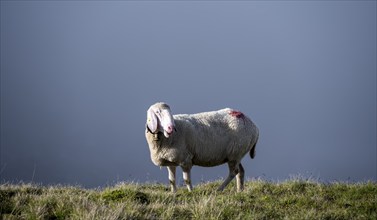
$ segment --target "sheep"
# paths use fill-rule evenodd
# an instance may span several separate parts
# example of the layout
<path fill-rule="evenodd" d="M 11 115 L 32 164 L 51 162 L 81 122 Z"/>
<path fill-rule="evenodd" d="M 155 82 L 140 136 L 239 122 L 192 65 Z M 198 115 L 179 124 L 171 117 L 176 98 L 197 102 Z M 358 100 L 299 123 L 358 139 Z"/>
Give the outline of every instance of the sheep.
<path fill-rule="evenodd" d="M 229 172 L 228 176 L 218 188 L 218 191 L 223 191 L 226 186 L 236 177 L 238 192 L 244 190 L 244 169 L 240 161 L 248 151 L 251 158 L 255 158 L 255 150 L 259 135 L 259 131 L 255 124 L 242 112 L 227 108 L 216 111 L 206 112 L 194 114 L 184 114 L 172 115 L 169 105 L 160 102 L 153 105 L 148 108 L 145 135 L 149 148 L 152 162 L 157 166 L 167 166 L 168 176 L 170 182 L 171 192 L 176 192 L 175 173 L 177 165 L 181 167 L 183 172 L 183 178 L 188 190 L 192 192 L 192 186 L 190 174 L 191 169 L 194 165 L 206 167 L 217 166 L 226 163 L 228 164 Z"/>

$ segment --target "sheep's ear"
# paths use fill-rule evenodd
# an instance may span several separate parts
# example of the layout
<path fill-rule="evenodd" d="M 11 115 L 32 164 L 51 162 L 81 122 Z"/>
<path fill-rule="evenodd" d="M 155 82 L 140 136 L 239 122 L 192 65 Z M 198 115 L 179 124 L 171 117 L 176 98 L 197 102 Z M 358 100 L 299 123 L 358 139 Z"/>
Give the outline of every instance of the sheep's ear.
<path fill-rule="evenodd" d="M 154 133 L 157 129 L 157 123 L 158 121 L 156 116 L 154 112 L 150 109 L 148 109 L 147 116 L 147 126 L 152 133 Z"/>

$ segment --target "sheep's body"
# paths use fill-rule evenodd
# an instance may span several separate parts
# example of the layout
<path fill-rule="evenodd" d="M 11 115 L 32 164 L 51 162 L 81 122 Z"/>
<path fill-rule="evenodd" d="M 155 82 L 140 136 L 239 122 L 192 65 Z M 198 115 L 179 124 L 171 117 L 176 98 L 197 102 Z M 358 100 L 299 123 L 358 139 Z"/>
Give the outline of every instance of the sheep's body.
<path fill-rule="evenodd" d="M 148 132 L 148 127 L 146 131 L 146 137 L 150 150 L 152 160 L 155 165 L 160 166 L 168 166 L 169 174 L 169 178 L 172 184 L 172 191 L 175 191 L 175 166 L 181 166 L 184 172 L 184 178 L 188 186 L 191 191 L 190 170 L 193 165 L 203 166 L 208 167 L 220 165 L 225 163 L 229 163 L 230 175 L 219 189 L 221 190 L 237 175 L 238 190 L 242 190 L 243 186 L 243 169 L 240 161 L 249 151 L 252 158 L 255 156 L 255 146 L 258 139 L 259 132 L 257 127 L 247 116 L 240 112 L 228 108 L 217 111 L 207 112 L 189 115 L 185 114 L 174 115 L 174 126 L 176 130 L 173 135 L 166 138 L 161 131 L 156 133 Z"/>

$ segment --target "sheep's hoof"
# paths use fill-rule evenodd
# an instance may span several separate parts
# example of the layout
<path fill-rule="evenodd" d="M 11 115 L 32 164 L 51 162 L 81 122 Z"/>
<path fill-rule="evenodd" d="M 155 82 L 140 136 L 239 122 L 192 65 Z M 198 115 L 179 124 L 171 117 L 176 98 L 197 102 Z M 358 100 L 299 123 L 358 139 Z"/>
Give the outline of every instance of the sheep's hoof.
<path fill-rule="evenodd" d="M 176 193 L 177 190 L 176 187 L 171 187 L 171 191 L 172 193 Z"/>
<path fill-rule="evenodd" d="M 224 189 L 225 188 L 219 187 L 217 190 L 217 192 L 222 192 Z"/>

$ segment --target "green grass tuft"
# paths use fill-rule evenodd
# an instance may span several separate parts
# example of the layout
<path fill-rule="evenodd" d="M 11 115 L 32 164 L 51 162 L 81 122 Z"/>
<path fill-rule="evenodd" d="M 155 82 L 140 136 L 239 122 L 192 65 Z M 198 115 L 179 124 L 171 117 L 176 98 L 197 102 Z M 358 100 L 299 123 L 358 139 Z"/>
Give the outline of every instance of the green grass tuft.
<path fill-rule="evenodd" d="M 157 184 L 146 184 L 124 183 L 102 189 L 84 189 L 79 187 L 65 186 L 51 186 L 47 187 L 29 184 L 6 184 L 0 185 L 0 219 L 286 219 L 377 219 L 377 183 L 373 182 L 359 183 L 336 183 L 326 184 L 304 180 L 297 179 L 276 183 L 259 180 L 250 181 L 245 183 L 245 190 L 238 194 L 233 181 L 224 192 L 217 192 L 216 188 L 222 183 L 220 181 L 198 184 L 190 194 L 185 188 L 179 188 L 176 194 L 170 193 L 167 185 Z"/>

